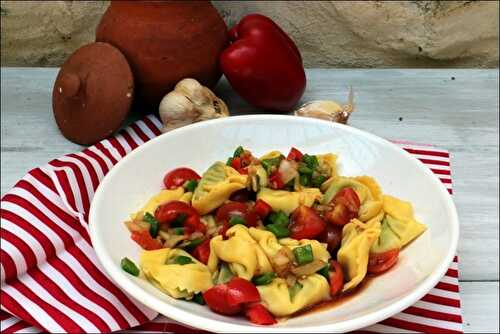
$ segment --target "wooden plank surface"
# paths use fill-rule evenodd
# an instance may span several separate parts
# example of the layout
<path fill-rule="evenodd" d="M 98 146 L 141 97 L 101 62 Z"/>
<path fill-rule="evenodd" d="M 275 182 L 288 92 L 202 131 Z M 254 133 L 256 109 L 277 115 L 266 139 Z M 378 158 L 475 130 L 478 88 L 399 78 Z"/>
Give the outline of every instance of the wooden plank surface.
<path fill-rule="evenodd" d="M 498 331 L 498 306 L 499 252 L 499 204 L 498 200 L 499 184 L 499 139 L 498 70 L 419 70 L 313 69 L 307 71 L 308 85 L 303 101 L 318 99 L 333 99 L 343 103 L 346 99 L 349 85 L 354 89 L 357 110 L 351 118 L 350 125 L 366 130 L 382 137 L 424 143 L 431 143 L 449 150 L 451 154 L 455 201 L 461 224 L 461 234 L 458 253 L 460 257 L 460 274 L 465 322 L 471 324 L 464 327 L 468 331 Z M 51 103 L 51 92 L 57 69 L 45 68 L 1 68 L 1 191 L 2 195 L 21 177 L 30 169 L 61 155 L 82 149 L 61 136 L 53 119 Z M 256 111 L 242 101 L 230 88 L 226 81 L 222 79 L 215 92 L 224 99 L 234 114 L 250 113 Z"/>

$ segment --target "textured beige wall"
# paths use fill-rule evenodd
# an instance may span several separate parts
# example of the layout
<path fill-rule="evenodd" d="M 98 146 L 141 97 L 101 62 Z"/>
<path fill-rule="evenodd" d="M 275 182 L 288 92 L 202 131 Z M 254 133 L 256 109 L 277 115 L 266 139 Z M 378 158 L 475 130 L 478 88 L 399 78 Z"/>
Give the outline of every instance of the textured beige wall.
<path fill-rule="evenodd" d="M 339 1 L 304 2 L 212 1 L 230 26 L 247 13 L 257 12 L 270 16 L 295 40 L 302 53 L 307 67 L 498 67 L 498 17 L 499 3 L 495 1 L 421 1 L 391 2 L 379 1 L 361 2 Z M 58 66 L 78 47 L 93 40 L 96 26 L 108 5 L 108 1 L 1 1 L 1 66 Z"/>

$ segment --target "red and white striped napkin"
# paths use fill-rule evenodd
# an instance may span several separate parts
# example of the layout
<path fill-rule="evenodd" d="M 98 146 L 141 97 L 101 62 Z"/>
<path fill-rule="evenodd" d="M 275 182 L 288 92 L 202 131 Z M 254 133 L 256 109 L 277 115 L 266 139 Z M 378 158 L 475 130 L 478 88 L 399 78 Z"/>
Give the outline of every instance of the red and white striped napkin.
<path fill-rule="evenodd" d="M 156 116 L 147 116 L 142 120 L 135 122 L 118 134 L 78 153 L 65 155 L 29 172 L 1 199 L 1 296 L 0 327 L 2 333 L 27 332 L 106 332 L 124 330 L 136 332 L 193 332 L 192 328 L 186 327 L 145 307 L 117 287 L 103 271 L 92 248 L 87 228 L 88 215 L 91 199 L 101 179 L 120 159 L 139 145 L 160 134 L 161 123 Z M 371 332 L 462 332 L 462 323 L 458 279 L 458 261 L 456 257 L 449 270 L 438 285 L 413 306 L 394 316 L 366 329 Z M 451 195 L 452 189 L 449 156 L 447 151 L 428 146 L 416 145 L 409 143 L 397 143 L 404 149 L 414 155 L 430 168 L 443 182 Z"/>

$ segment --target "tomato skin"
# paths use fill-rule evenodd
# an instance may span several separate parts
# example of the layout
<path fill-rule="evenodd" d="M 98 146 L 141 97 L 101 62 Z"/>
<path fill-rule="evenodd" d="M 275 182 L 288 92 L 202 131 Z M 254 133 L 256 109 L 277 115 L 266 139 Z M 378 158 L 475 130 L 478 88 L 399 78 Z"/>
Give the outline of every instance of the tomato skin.
<path fill-rule="evenodd" d="M 326 227 L 326 223 L 314 210 L 306 206 L 302 205 L 295 209 L 292 213 L 291 217 L 291 221 L 289 225 L 289 229 L 291 233 L 290 237 L 298 240 L 303 239 L 314 239 L 324 231 Z"/>
<path fill-rule="evenodd" d="M 342 290 L 344 282 L 344 276 L 343 271 L 340 265 L 337 261 L 331 260 L 330 263 L 329 281 L 330 285 L 330 292 L 331 296 L 334 296 L 338 294 Z"/>
<path fill-rule="evenodd" d="M 226 284 L 218 284 L 209 289 L 203 293 L 203 297 L 205 301 L 211 310 L 217 313 L 227 315 L 233 315 L 239 313 L 242 309 L 242 305 L 235 305 L 231 306 L 227 301 L 228 292 L 229 288 Z"/>
<path fill-rule="evenodd" d="M 259 303 L 260 304 L 252 304 L 247 306 L 245 310 L 245 315 L 252 323 L 260 325 L 271 325 L 277 323 L 275 319 L 272 315 L 263 305 Z"/>
<path fill-rule="evenodd" d="M 286 159 L 289 160 L 293 160 L 299 162 L 302 160 L 303 154 L 299 150 L 294 147 L 292 147 L 289 152 Z"/>
<path fill-rule="evenodd" d="M 391 250 L 381 253 L 370 253 L 369 261 L 367 271 L 372 274 L 379 274 L 385 272 L 394 266 L 397 262 L 400 249 L 396 248 L 396 249 Z"/>
<path fill-rule="evenodd" d="M 234 306 L 248 303 L 259 302 L 260 300 L 260 295 L 256 287 L 249 281 L 245 279 L 237 277 L 233 277 L 231 281 L 227 283 L 228 288 L 227 297 L 227 301 L 230 306 Z"/>
<path fill-rule="evenodd" d="M 230 201 L 240 202 L 245 203 L 251 199 L 253 195 L 250 191 L 244 188 L 245 189 L 241 189 L 233 193 L 230 197 Z"/>
<path fill-rule="evenodd" d="M 342 237 L 342 227 L 337 225 L 327 224 L 325 230 L 319 235 L 318 240 L 319 241 L 327 244 L 327 248 L 330 253 L 333 254 L 340 248 Z"/>
<path fill-rule="evenodd" d="M 267 203 L 261 199 L 259 199 L 255 202 L 254 209 L 254 210 L 258 216 L 262 219 L 266 218 L 272 211 L 272 207 Z"/>
<path fill-rule="evenodd" d="M 276 171 L 272 173 L 269 177 L 269 184 L 272 189 L 282 189 L 285 185 L 279 172 L 276 169 Z"/>
<path fill-rule="evenodd" d="M 217 209 L 215 218 L 217 222 L 222 223 L 228 223 L 232 215 L 233 216 L 239 216 L 245 219 L 246 223 L 246 226 L 250 226 L 255 227 L 257 224 L 257 216 L 254 212 L 249 210 L 248 206 L 244 203 L 238 202 L 228 202 Z"/>
<path fill-rule="evenodd" d="M 184 222 L 185 233 L 189 234 L 195 231 L 206 233 L 206 227 L 201 221 L 199 213 L 192 207 L 188 204 L 184 202 L 180 201 L 170 201 L 159 206 L 156 210 L 154 215 L 157 221 L 161 224 L 169 224 L 176 219 L 179 214 L 184 214 L 188 216 Z"/>
<path fill-rule="evenodd" d="M 182 168 L 177 168 L 170 171 L 164 176 L 163 182 L 166 189 L 174 189 L 183 186 L 186 181 L 193 180 L 200 180 L 201 178 L 195 171 L 189 168 L 185 167 L 180 167 Z"/>
<path fill-rule="evenodd" d="M 133 240 L 143 248 L 143 249 L 148 250 L 154 250 L 162 248 L 162 245 L 160 241 L 151 237 L 149 231 L 136 231 L 131 233 L 131 239 Z"/>
<path fill-rule="evenodd" d="M 193 250 L 192 255 L 201 262 L 205 264 L 205 265 L 208 264 L 208 260 L 210 255 L 210 239 L 207 239 L 204 241 Z"/>
<path fill-rule="evenodd" d="M 358 212 L 360 207 L 360 203 L 359 198 L 353 188 L 347 187 L 339 191 L 331 201 L 331 205 L 333 205 L 333 210 L 326 212 L 324 216 L 326 220 L 332 224 L 342 226 L 348 223 L 352 219 L 358 217 Z"/>

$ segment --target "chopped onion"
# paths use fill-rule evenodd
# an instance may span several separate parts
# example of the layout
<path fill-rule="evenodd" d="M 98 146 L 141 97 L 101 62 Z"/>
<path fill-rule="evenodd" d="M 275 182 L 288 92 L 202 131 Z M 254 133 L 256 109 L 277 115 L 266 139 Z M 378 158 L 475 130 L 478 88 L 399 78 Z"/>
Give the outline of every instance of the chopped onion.
<path fill-rule="evenodd" d="M 279 170 L 278 170 L 281 176 L 282 181 L 286 184 L 287 183 L 293 179 L 298 175 L 297 168 L 297 164 L 295 161 L 291 161 L 284 159 L 283 159 L 280 164 L 279 166 Z"/>
<path fill-rule="evenodd" d="M 180 242 L 186 239 L 186 236 L 182 235 L 173 235 L 165 241 L 164 246 L 168 248 L 172 248 L 174 247 Z"/>
<path fill-rule="evenodd" d="M 290 270 L 292 266 L 293 254 L 291 250 L 287 247 L 282 247 L 274 256 L 272 259 L 273 267 L 278 276 L 282 277 L 287 274 Z"/>
<path fill-rule="evenodd" d="M 324 267 L 325 267 L 326 263 L 320 260 L 316 259 L 311 262 L 301 266 L 295 267 L 292 268 L 291 271 L 294 275 L 299 276 L 305 276 L 313 274 Z"/>
<path fill-rule="evenodd" d="M 136 221 L 126 221 L 125 224 L 129 230 L 129 231 L 134 232 L 138 232 L 149 231 L 150 227 L 150 224 L 146 222 L 138 220 L 134 220 Z"/>
<path fill-rule="evenodd" d="M 297 277 L 294 275 L 289 274 L 289 275 L 286 276 L 285 280 L 288 287 L 290 287 L 294 286 L 297 280 Z"/>
<path fill-rule="evenodd" d="M 194 232 L 190 235 L 189 239 L 192 240 L 200 238 L 204 236 L 204 234 L 200 232 Z"/>

